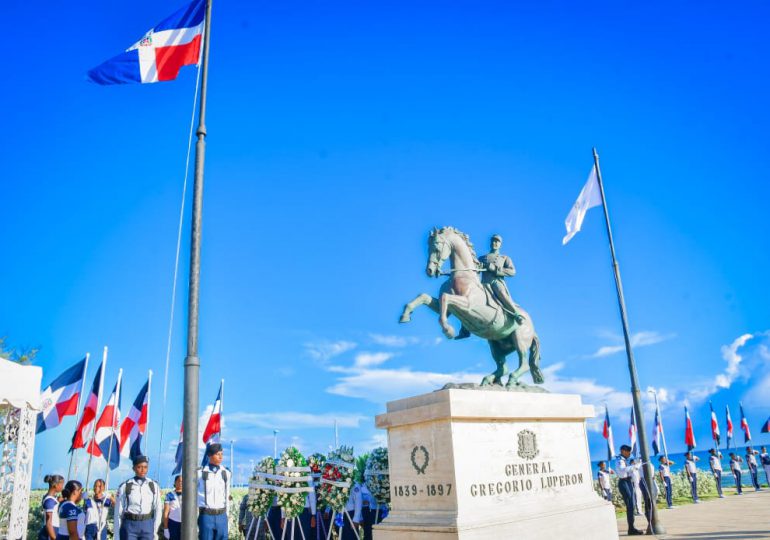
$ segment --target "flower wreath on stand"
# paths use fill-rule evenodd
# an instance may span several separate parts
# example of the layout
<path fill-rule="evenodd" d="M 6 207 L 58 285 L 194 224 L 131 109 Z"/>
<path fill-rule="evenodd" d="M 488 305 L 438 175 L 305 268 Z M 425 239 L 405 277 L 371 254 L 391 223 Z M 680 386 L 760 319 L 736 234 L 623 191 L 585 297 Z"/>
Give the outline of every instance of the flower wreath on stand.
<path fill-rule="evenodd" d="M 263 519 L 267 524 L 266 517 L 272 505 L 273 500 L 275 496 L 273 479 L 274 475 L 275 460 L 271 457 L 264 457 L 255 467 L 249 482 L 248 502 L 249 510 L 257 520 L 255 525 L 253 521 L 249 526 L 247 533 L 247 539 L 250 535 L 251 529 L 255 526 L 259 532 L 260 525 Z"/>
<path fill-rule="evenodd" d="M 322 476 L 324 467 L 327 457 L 320 453 L 314 453 L 307 458 L 313 480 L 313 485 L 316 493 L 318 504 L 318 509 L 321 510 L 321 504 L 322 500 L 319 493 L 320 487 L 320 480 Z"/>
<path fill-rule="evenodd" d="M 378 505 L 377 513 L 380 506 L 390 507 L 390 485 L 389 476 L 388 453 L 387 449 L 383 447 L 379 447 L 371 452 L 370 456 L 367 460 L 364 472 L 364 480 L 367 487 L 374 498 Z"/>
<path fill-rule="evenodd" d="M 298 449 L 292 446 L 282 452 L 275 469 L 277 484 L 275 488 L 277 495 L 278 503 L 282 508 L 287 522 L 296 518 L 303 512 L 308 494 L 314 489 L 309 485 L 312 479 L 307 461 Z"/>
<path fill-rule="evenodd" d="M 350 492 L 352 488 L 355 465 L 352 447 L 342 446 L 336 450 L 330 452 L 323 467 L 319 495 L 324 505 L 332 509 L 335 514 L 341 514 L 345 511 L 345 507 L 350 496 Z"/>

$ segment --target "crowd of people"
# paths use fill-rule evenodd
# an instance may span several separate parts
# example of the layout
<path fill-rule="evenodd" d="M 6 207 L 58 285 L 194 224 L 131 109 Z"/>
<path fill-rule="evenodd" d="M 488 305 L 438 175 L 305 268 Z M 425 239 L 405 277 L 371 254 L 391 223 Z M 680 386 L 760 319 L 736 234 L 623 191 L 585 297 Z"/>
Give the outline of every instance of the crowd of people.
<path fill-rule="evenodd" d="M 38 540 L 107 540 L 109 508 L 113 509 L 114 536 L 120 540 L 181 540 L 182 504 L 182 476 L 174 477 L 174 489 L 163 496 L 159 484 L 148 477 L 149 461 L 146 456 L 138 456 L 132 460 L 134 476 L 121 483 L 114 495 L 106 494 L 104 480 L 98 478 L 93 484 L 93 491 L 89 494 L 78 480 L 65 481 L 61 475 L 49 475 L 44 478 L 49 487 L 42 500 L 43 525 L 38 534 Z M 372 540 L 372 526 L 387 516 L 387 507 L 379 507 L 364 483 L 360 482 L 352 486 L 344 513 L 335 515 L 329 508 L 318 508 L 315 490 L 308 494 L 304 510 L 297 520 L 286 520 L 275 499 L 265 520 L 257 520 L 251 512 L 248 495 L 241 500 L 238 518 L 238 528 L 247 540 L 264 540 L 268 534 L 275 539 L 284 537 L 283 530 L 287 528 L 286 538 L 325 539 L 331 527 L 338 531 L 340 540 Z M 197 528 L 199 540 L 227 540 L 229 536 L 229 517 L 232 500 L 231 489 L 232 479 L 231 472 L 221 464 L 224 457 L 221 444 L 209 444 L 206 450 L 207 464 L 199 469 L 197 494 L 198 518 Z"/>
<path fill-rule="evenodd" d="M 617 458 L 617 470 L 611 469 L 605 460 L 598 463 L 597 481 L 603 497 L 609 501 L 613 498 L 611 475 L 617 475 L 617 483 L 626 511 L 629 535 L 641 535 L 646 533 L 635 527 L 635 516 L 641 514 L 642 506 L 648 522 L 652 501 L 657 500 L 659 488 L 657 482 L 653 482 L 652 489 L 648 489 L 640 461 L 631 458 L 632 447 L 623 445 Z M 764 471 L 768 486 L 770 486 L 770 457 L 765 446 L 761 446 L 761 451 L 754 450 L 751 446 L 746 446 L 745 461 L 749 472 L 751 484 L 756 491 L 761 491 L 760 465 Z M 664 490 L 667 508 L 673 508 L 673 492 L 671 466 L 675 464 L 665 456 L 660 456 L 657 475 Z M 699 503 L 697 465 L 699 458 L 690 451 L 685 454 L 685 461 L 683 469 L 689 483 L 693 503 Z M 715 481 L 718 497 L 723 498 L 722 479 L 723 469 L 722 462 L 723 454 L 712 447 L 709 451 L 709 467 Z M 730 471 L 734 477 L 737 495 L 743 494 L 742 477 L 743 458 L 735 452 L 729 452 Z"/>

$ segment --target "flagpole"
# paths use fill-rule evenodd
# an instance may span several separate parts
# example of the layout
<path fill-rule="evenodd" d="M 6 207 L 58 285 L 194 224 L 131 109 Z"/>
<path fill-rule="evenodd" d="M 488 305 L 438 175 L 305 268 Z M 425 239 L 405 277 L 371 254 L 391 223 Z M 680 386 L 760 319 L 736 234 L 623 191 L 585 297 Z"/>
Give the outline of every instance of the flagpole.
<path fill-rule="evenodd" d="M 81 388 L 78 396 L 76 414 L 76 431 L 79 427 L 80 421 L 82 417 L 82 411 L 80 411 L 80 407 L 86 379 L 88 363 L 90 357 L 90 353 L 87 353 L 85 359 L 84 367 L 81 382 Z M 71 479 L 72 478 L 71 474 L 74 455 L 77 449 L 72 449 L 70 456 L 67 479 Z M 77 475 L 77 467 L 75 473 Z"/>
<path fill-rule="evenodd" d="M 87 449 L 89 445 L 94 444 L 95 429 L 98 418 L 99 420 L 98 414 L 101 407 L 101 401 L 103 390 L 103 385 L 106 367 L 108 349 L 106 345 L 103 350 L 103 356 L 99 386 L 99 392 L 97 398 L 97 403 L 95 416 L 92 425 L 92 430 L 90 440 L 86 447 Z M 93 454 L 89 452 L 89 456 L 85 489 L 88 490 L 88 487 L 90 480 L 91 467 L 93 458 Z"/>
<path fill-rule="evenodd" d="M 212 0 L 207 0 L 204 27 L 201 63 L 201 91 L 199 119 L 197 130 L 191 233 L 188 304 L 187 353 L 184 364 L 184 425 L 183 492 L 189 494 L 197 492 L 199 388 L 200 359 L 198 355 L 199 292 L 202 225 L 202 215 L 206 128 L 205 121 L 207 97 L 207 88 Z M 198 510 L 196 497 L 185 496 L 182 502 L 182 540 L 194 540 L 197 536 L 197 518 Z"/>
<path fill-rule="evenodd" d="M 665 437 L 665 431 L 663 426 L 662 417 L 659 406 L 658 398 L 656 390 L 653 389 L 649 391 L 653 393 L 655 399 L 656 411 L 660 427 L 661 436 L 664 455 L 667 465 L 669 460 L 668 458 L 667 447 Z"/>
<path fill-rule="evenodd" d="M 644 420 L 636 367 L 632 349 L 622 285 L 619 268 L 616 256 L 609 215 L 599 163 L 599 157 L 595 147 L 593 150 L 593 155 L 598 184 L 602 201 L 616 287 L 618 304 L 623 328 L 624 339 L 631 382 L 631 393 L 636 419 L 639 425 L 644 426 Z M 637 429 L 637 434 L 643 465 L 642 469 L 647 486 L 651 489 L 654 478 L 649 467 L 649 455 L 645 429 Z M 654 534 L 665 534 L 665 529 L 658 515 L 656 504 L 651 504 L 651 511 L 650 528 Z"/>
<path fill-rule="evenodd" d="M 109 477 L 111 469 L 110 465 L 111 463 L 111 456 L 113 448 L 113 443 L 115 436 L 115 425 L 119 407 L 121 390 L 122 374 L 123 371 L 121 367 L 119 370 L 116 388 L 115 399 L 113 411 L 113 416 L 111 424 L 111 431 L 110 442 L 107 459 L 107 469 L 105 477 L 105 492 L 108 492 Z"/>

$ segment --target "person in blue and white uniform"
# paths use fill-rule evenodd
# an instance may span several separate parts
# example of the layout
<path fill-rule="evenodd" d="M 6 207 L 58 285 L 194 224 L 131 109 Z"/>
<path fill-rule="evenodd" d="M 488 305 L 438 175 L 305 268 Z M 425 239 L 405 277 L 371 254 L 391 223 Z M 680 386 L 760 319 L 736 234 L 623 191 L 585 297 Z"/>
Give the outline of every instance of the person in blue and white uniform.
<path fill-rule="evenodd" d="M 691 486 L 691 492 L 693 503 L 697 504 L 700 503 L 697 492 L 697 467 L 696 463 L 700 459 L 690 451 L 685 453 L 685 471 Z"/>
<path fill-rule="evenodd" d="M 611 475 L 615 473 L 612 469 L 608 469 L 606 461 L 600 461 L 598 464 L 597 480 L 602 493 L 603 498 L 608 501 L 612 501 L 612 496 Z"/>
<path fill-rule="evenodd" d="M 58 512 L 59 496 L 64 486 L 64 478 L 60 475 L 45 475 L 44 480 L 49 486 L 48 490 L 43 498 L 41 506 L 43 513 L 43 526 L 38 534 L 38 540 L 56 540 L 59 523 Z"/>
<path fill-rule="evenodd" d="M 634 497 L 634 489 L 632 477 L 633 471 L 636 466 L 630 464 L 631 447 L 623 444 L 620 448 L 620 455 L 617 459 L 617 465 L 616 469 L 618 478 L 618 488 L 623 498 L 626 509 L 626 515 L 628 527 L 628 535 L 643 535 L 644 532 L 635 528 L 634 521 L 635 510 Z"/>
<path fill-rule="evenodd" d="M 742 496 L 741 468 L 742 458 L 734 453 L 730 453 L 730 467 L 734 477 L 736 486 L 737 494 Z"/>
<path fill-rule="evenodd" d="M 163 514 L 164 538 L 167 540 L 181 540 L 181 533 L 182 477 L 178 474 L 174 480 L 174 490 L 169 492 L 165 497 Z"/>
<path fill-rule="evenodd" d="M 148 477 L 149 461 L 146 456 L 136 456 L 133 461 L 134 476 L 119 486 L 116 499 L 116 506 L 114 518 L 115 530 L 118 534 L 120 540 L 154 540 L 162 522 L 162 496 L 159 485 Z"/>
<path fill-rule="evenodd" d="M 759 457 L 766 476 L 766 482 L 770 488 L 770 454 L 768 454 L 766 447 L 762 445 L 761 450 Z"/>
<path fill-rule="evenodd" d="M 207 445 L 206 453 L 208 458 L 208 464 L 200 468 L 198 472 L 197 497 L 197 502 L 199 510 L 198 525 L 198 532 L 199 540 L 228 540 L 228 513 L 230 504 L 231 482 L 231 473 L 222 464 L 224 457 L 222 445 L 217 443 Z"/>
<path fill-rule="evenodd" d="M 721 460 L 722 454 L 713 448 L 709 450 L 710 457 L 709 458 L 709 464 L 716 483 L 717 490 L 719 498 L 724 498 L 722 487 L 722 472 L 723 472 Z"/>
<path fill-rule="evenodd" d="M 758 453 L 755 449 L 754 451 L 750 445 L 746 449 L 746 461 L 749 471 L 753 487 L 754 487 L 756 491 L 760 491 L 761 489 L 758 476 L 758 463 L 756 457 Z"/>
<path fill-rule="evenodd" d="M 82 508 L 77 504 L 80 502 L 82 493 L 82 484 L 74 480 L 69 480 L 62 491 L 63 500 L 59 505 L 58 511 L 59 519 L 59 527 L 57 537 L 58 540 L 83 540 L 85 536 L 85 514 Z"/>
<path fill-rule="evenodd" d="M 672 493 L 672 483 L 670 467 L 674 462 L 669 460 L 664 456 L 659 457 L 659 466 L 658 471 L 661 482 L 664 485 L 667 508 L 669 509 L 673 508 Z"/>
<path fill-rule="evenodd" d="M 87 497 L 85 501 L 86 523 L 85 536 L 86 540 L 107 540 L 107 522 L 108 508 L 114 505 L 114 501 L 104 493 L 105 483 L 103 479 L 97 479 L 93 485 L 93 496 Z"/>

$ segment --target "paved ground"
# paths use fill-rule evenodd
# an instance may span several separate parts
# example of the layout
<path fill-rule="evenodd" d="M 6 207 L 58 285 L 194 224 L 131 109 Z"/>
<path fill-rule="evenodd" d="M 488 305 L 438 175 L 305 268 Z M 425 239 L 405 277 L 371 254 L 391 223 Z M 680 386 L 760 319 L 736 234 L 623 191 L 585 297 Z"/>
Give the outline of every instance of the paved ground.
<path fill-rule="evenodd" d="M 667 533 L 658 537 L 674 540 L 743 540 L 770 539 L 770 490 L 766 489 L 760 492 L 745 490 L 743 495 L 739 496 L 726 493 L 726 498 L 704 501 L 699 504 L 690 504 L 679 506 L 669 510 L 658 510 Z M 625 516 L 618 523 L 621 538 L 626 536 L 627 529 Z M 646 530 L 646 520 L 642 517 L 636 516 L 636 528 Z"/>

